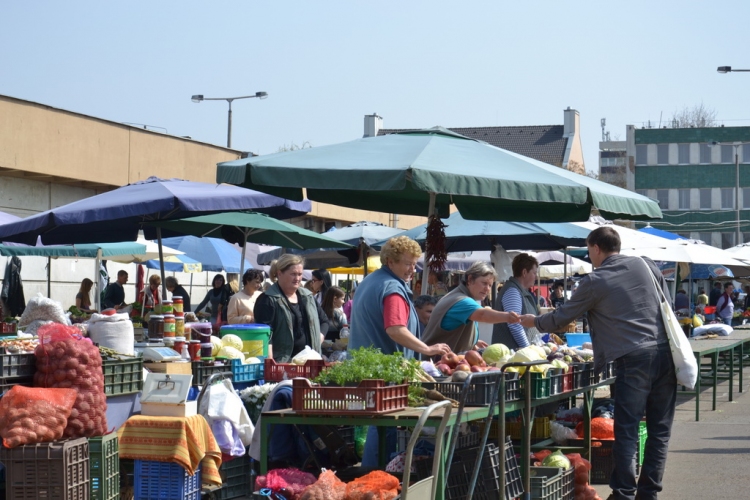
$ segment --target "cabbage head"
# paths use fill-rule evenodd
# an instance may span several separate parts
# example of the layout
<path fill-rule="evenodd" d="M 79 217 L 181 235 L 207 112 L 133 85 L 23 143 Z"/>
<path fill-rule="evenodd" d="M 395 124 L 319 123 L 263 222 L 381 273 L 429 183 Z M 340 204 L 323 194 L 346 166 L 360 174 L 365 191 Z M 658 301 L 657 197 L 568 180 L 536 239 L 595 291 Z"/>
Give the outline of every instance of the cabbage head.
<path fill-rule="evenodd" d="M 244 360 L 244 354 L 239 350 L 233 347 L 229 346 L 223 346 L 218 352 L 217 356 L 221 357 L 225 357 L 231 359 L 237 359 Z"/>
<path fill-rule="evenodd" d="M 229 346 L 241 351 L 243 347 L 243 342 L 240 337 L 234 334 L 228 334 L 223 336 L 221 340 L 222 340 L 223 346 Z"/>
<path fill-rule="evenodd" d="M 562 450 L 557 450 L 546 457 L 542 462 L 542 466 L 548 467 L 552 467 L 561 468 L 566 470 L 570 468 L 571 466 L 570 460 L 560 451 Z"/>
<path fill-rule="evenodd" d="M 510 355 L 510 351 L 508 347 L 501 343 L 497 343 L 489 346 L 484 349 L 482 356 L 484 360 L 487 364 L 492 364 L 509 355 Z"/>

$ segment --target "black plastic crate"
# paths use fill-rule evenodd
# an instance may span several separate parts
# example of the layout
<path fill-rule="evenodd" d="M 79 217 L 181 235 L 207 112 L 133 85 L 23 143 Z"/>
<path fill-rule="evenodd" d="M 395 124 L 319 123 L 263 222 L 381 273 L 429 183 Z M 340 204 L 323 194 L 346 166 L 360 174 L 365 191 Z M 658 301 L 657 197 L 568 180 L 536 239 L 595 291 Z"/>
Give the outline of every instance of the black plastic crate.
<path fill-rule="evenodd" d="M 614 361 L 612 361 L 607 363 L 602 371 L 596 374 L 596 383 L 614 378 L 615 376 L 615 368 Z"/>
<path fill-rule="evenodd" d="M 472 499 L 483 500 L 496 499 L 504 482 L 506 498 L 515 498 L 521 495 L 523 490 L 519 466 L 510 439 L 507 439 L 503 458 L 498 447 L 491 443 L 486 445 L 483 451 L 478 447 L 456 451 L 447 480 L 446 495 L 447 500 L 466 498 L 469 488 L 469 484 L 477 454 L 482 452 L 482 460 L 480 466 L 480 471 Z M 505 481 L 503 482 L 499 476 L 500 460 L 504 458 L 505 462 Z"/>
<path fill-rule="evenodd" d="M 194 386 L 203 385 L 206 380 L 212 375 L 220 373 L 233 371 L 231 365 L 204 365 L 202 361 L 194 361 L 192 364 L 192 372 L 193 378 L 192 383 Z"/>
<path fill-rule="evenodd" d="M 118 395 L 132 394 L 140 392 L 143 388 L 143 358 L 134 358 L 125 360 L 111 359 L 102 359 L 102 369 L 104 377 L 104 392 L 107 397 Z"/>
<path fill-rule="evenodd" d="M 0 378 L 7 378 L 33 376 L 36 371 L 36 358 L 33 352 L 29 353 L 11 353 L 7 351 L 5 347 L 0 347 Z"/>
<path fill-rule="evenodd" d="M 575 468 L 571 466 L 569 469 L 563 469 L 551 467 L 530 467 L 530 490 L 532 500 L 574 500 L 574 490 Z"/>
<path fill-rule="evenodd" d="M 6 495 L 9 500 L 42 499 L 81 500 L 90 500 L 89 442 L 85 437 L 79 439 L 20 446 L 12 449 L 0 447 L 0 460 L 6 469 Z"/>
<path fill-rule="evenodd" d="M 486 378 L 472 379 L 467 392 L 465 406 L 489 406 L 490 400 L 495 383 Z M 464 387 L 464 382 L 424 382 L 420 384 L 426 389 L 438 391 L 446 397 L 460 401 L 462 391 Z M 515 372 L 505 372 L 505 382 L 506 386 L 505 397 L 505 401 L 514 401 L 520 399 L 518 387 L 518 374 Z"/>
<path fill-rule="evenodd" d="M 219 500 L 227 500 L 237 498 L 243 498 L 249 496 L 252 492 L 250 485 L 250 463 L 248 455 L 241 456 L 227 462 L 223 462 L 219 469 L 222 481 L 222 486 L 218 491 L 216 497 Z"/>
<path fill-rule="evenodd" d="M 580 389 L 596 384 L 596 379 L 594 369 L 594 362 L 586 362 L 584 363 L 574 363 L 570 365 L 574 367 L 574 389 Z"/>
<path fill-rule="evenodd" d="M 467 428 L 467 432 L 459 434 L 456 441 L 456 449 L 460 450 L 472 447 L 476 447 L 479 443 L 480 439 L 480 427 L 477 425 L 472 425 Z M 397 429 L 397 442 L 399 451 L 406 451 L 408 443 L 411 437 L 411 433 L 409 429 Z M 422 435 L 419 439 L 433 443 L 435 443 L 435 437 Z"/>
<path fill-rule="evenodd" d="M 28 377 L 18 377 L 6 379 L 4 378 L 0 379 L 0 395 L 3 394 L 9 390 L 14 386 L 19 385 L 29 387 L 33 387 L 33 375 Z"/>
<path fill-rule="evenodd" d="M 597 440 L 591 439 L 591 449 L 590 462 L 592 467 L 590 471 L 590 482 L 593 484 L 608 484 L 615 466 L 613 451 L 613 440 Z M 567 443 L 571 446 L 584 446 L 584 439 L 570 439 Z M 638 460 L 636 456 L 636 464 L 638 464 Z"/>

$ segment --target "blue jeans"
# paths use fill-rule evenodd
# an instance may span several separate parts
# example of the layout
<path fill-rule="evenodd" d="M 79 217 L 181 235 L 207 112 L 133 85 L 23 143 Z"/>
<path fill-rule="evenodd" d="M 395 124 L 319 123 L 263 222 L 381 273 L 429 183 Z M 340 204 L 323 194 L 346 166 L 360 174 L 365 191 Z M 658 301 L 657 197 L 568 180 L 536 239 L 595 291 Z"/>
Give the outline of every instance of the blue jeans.
<path fill-rule="evenodd" d="M 376 468 L 380 467 L 379 460 L 379 439 L 378 441 L 379 432 L 386 432 L 386 465 L 391 459 L 391 455 L 396 451 L 397 445 L 397 433 L 395 427 L 382 427 L 370 426 L 368 429 L 361 465 L 364 467 Z"/>
<path fill-rule="evenodd" d="M 731 326 L 732 321 L 732 317 L 724 318 L 723 316 L 721 319 L 724 324 Z"/>
<path fill-rule="evenodd" d="M 615 437 L 613 452 L 615 467 L 610 480 L 613 498 L 624 500 L 655 500 L 662 489 L 662 480 L 666 464 L 668 446 L 675 410 L 677 384 L 674 365 L 668 342 L 663 344 L 638 350 L 616 359 L 614 431 Z M 638 443 L 639 422 L 645 414 L 648 434 L 645 449 L 645 455 L 638 482 L 635 477 L 635 460 Z"/>

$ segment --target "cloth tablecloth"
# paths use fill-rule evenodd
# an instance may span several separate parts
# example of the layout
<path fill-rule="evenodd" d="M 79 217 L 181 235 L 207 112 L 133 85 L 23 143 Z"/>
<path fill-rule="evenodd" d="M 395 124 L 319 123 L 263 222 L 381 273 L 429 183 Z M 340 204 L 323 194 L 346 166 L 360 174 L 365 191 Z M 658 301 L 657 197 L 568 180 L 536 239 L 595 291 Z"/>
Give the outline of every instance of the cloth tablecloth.
<path fill-rule="evenodd" d="M 119 454 L 120 458 L 179 463 L 190 475 L 194 474 L 199 465 L 202 464 L 202 484 L 221 486 L 222 482 L 219 472 L 221 461 L 221 452 L 205 418 L 201 414 L 188 417 L 164 417 L 135 415 L 129 418 L 118 432 L 119 440 Z"/>

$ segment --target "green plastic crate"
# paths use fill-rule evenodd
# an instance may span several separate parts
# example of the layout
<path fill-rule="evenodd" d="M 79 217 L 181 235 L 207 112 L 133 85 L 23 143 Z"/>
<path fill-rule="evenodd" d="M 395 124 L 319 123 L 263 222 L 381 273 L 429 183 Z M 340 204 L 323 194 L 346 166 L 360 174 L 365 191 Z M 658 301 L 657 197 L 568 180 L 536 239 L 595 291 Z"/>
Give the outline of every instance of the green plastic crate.
<path fill-rule="evenodd" d="M 550 377 L 544 377 L 542 373 L 534 372 L 530 374 L 531 380 L 531 399 L 544 399 L 550 396 L 552 381 Z M 523 390 L 526 390 L 525 383 L 525 376 L 522 376 L 521 379 Z"/>
<path fill-rule="evenodd" d="M 192 364 L 192 374 L 193 376 L 192 385 L 197 386 L 202 386 L 207 379 L 214 374 L 226 372 L 232 372 L 232 368 L 231 365 L 204 365 L 202 361 L 194 361 Z"/>
<path fill-rule="evenodd" d="M 143 358 L 134 358 L 125 360 L 106 359 L 102 361 L 102 368 L 104 376 L 104 391 L 106 396 L 111 396 L 138 393 L 143 389 Z"/>
<path fill-rule="evenodd" d="M 91 490 L 91 500 L 114 500 L 120 498 L 120 487 L 119 446 L 117 433 L 112 433 L 105 436 L 99 437 L 89 438 L 90 464 Z"/>

